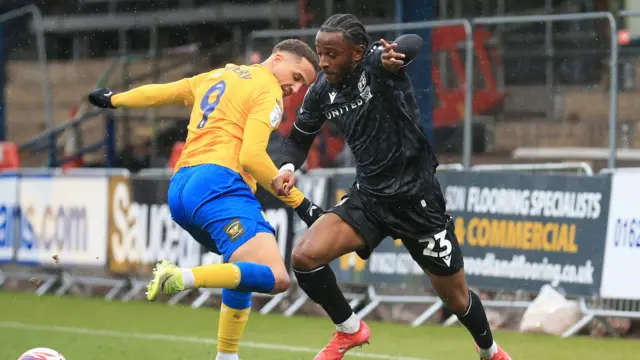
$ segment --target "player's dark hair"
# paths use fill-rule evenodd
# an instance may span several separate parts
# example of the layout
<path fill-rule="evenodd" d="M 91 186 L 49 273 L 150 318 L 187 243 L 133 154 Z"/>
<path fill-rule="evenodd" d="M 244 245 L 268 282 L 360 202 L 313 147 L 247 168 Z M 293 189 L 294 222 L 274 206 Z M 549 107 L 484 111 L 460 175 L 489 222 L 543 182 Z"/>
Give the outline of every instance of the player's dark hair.
<path fill-rule="evenodd" d="M 315 69 L 319 68 L 318 67 L 318 59 L 314 51 L 304 42 L 300 40 L 296 39 L 287 39 L 277 44 L 273 49 L 273 53 L 280 52 L 287 52 L 308 60 Z"/>
<path fill-rule="evenodd" d="M 320 32 L 338 32 L 342 34 L 344 39 L 355 45 L 363 45 L 367 49 L 370 42 L 370 39 L 364 26 L 353 14 L 335 14 L 326 20 L 320 28 Z"/>

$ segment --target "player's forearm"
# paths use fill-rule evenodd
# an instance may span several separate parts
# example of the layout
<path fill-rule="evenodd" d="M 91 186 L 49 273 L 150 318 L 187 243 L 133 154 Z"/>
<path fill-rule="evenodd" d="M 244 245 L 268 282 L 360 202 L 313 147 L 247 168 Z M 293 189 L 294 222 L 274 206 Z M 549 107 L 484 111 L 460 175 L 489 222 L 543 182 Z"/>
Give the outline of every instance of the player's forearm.
<path fill-rule="evenodd" d="M 278 196 L 271 186 L 271 180 L 278 175 L 278 170 L 265 150 L 261 153 L 258 151 L 245 151 L 247 150 L 241 152 L 240 159 L 240 163 L 247 172 L 252 175 L 261 186 L 289 206 L 293 208 L 297 208 L 301 204 L 305 197 L 297 188 L 291 189 L 289 196 Z"/>
<path fill-rule="evenodd" d="M 271 132 L 269 125 L 264 122 L 254 119 L 249 119 L 245 127 L 243 144 L 239 156 L 239 160 L 240 164 L 248 173 L 252 175 L 259 184 L 289 206 L 296 208 L 301 204 L 304 199 L 304 195 L 296 189 L 292 189 L 289 196 L 278 196 L 271 186 L 271 180 L 278 175 L 278 170 L 266 151 L 267 146 Z"/>
<path fill-rule="evenodd" d="M 309 150 L 315 137 L 315 134 L 310 134 L 302 132 L 295 125 L 291 131 L 290 135 L 284 139 L 280 164 L 281 167 L 292 163 L 296 170 L 303 165 L 306 159 Z"/>
<path fill-rule="evenodd" d="M 187 94 L 191 91 L 187 80 L 182 80 L 173 83 L 163 84 L 154 84 L 141 86 L 125 92 L 114 95 L 111 98 L 112 106 L 119 107 L 144 108 L 162 105 L 177 104 L 183 104 L 189 100 Z"/>

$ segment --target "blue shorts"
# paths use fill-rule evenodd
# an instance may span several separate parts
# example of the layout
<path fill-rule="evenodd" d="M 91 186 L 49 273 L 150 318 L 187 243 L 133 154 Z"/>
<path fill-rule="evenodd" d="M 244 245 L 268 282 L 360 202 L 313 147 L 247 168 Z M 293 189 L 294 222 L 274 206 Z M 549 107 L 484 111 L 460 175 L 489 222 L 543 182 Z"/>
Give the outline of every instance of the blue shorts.
<path fill-rule="evenodd" d="M 210 251 L 222 255 L 226 263 L 229 259 L 233 252 L 258 233 L 263 232 L 275 234 L 275 230 L 268 222 L 265 217 L 260 204 L 249 187 L 238 173 L 222 166 L 211 164 L 204 164 L 179 169 L 171 179 L 168 191 L 168 203 L 173 220 L 184 229 L 191 234 L 193 238 Z"/>

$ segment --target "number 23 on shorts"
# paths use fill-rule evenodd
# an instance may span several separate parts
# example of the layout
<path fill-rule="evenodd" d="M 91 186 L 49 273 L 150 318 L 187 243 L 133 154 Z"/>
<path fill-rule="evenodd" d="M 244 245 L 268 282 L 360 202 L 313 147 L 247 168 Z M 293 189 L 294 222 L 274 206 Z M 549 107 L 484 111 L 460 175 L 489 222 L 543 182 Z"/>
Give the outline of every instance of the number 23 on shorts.
<path fill-rule="evenodd" d="M 219 81 L 210 87 L 206 92 L 201 100 L 200 107 L 203 112 L 203 116 L 201 121 L 197 124 L 197 129 L 202 129 L 206 124 L 208 120 L 210 115 L 214 112 L 216 108 L 219 104 L 222 97 L 226 89 L 226 83 L 223 81 Z M 214 93 L 216 93 L 215 99 L 211 102 L 211 98 Z"/>
<path fill-rule="evenodd" d="M 442 258 L 448 266 L 450 261 L 450 256 L 453 250 L 452 243 L 446 238 L 447 230 L 445 229 L 433 235 L 433 237 L 428 238 L 419 240 L 420 243 L 426 243 L 426 247 L 422 253 L 426 256 L 437 258 Z M 439 249 L 443 249 L 440 251 L 433 251 L 437 243 Z"/>

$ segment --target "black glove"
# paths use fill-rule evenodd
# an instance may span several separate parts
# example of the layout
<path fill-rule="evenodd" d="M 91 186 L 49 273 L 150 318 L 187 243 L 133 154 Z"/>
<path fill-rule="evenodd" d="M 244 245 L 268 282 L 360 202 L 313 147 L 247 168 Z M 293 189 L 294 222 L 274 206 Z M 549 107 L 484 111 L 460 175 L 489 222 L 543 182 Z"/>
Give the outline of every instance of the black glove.
<path fill-rule="evenodd" d="M 89 94 L 88 99 L 91 104 L 97 107 L 102 108 L 108 108 L 115 109 L 111 101 L 111 97 L 116 94 L 110 89 L 106 88 L 101 88 L 93 91 Z"/>
<path fill-rule="evenodd" d="M 323 209 L 317 205 L 313 203 L 306 197 L 298 207 L 294 209 L 297 214 L 307 225 L 309 227 L 324 213 Z"/>

